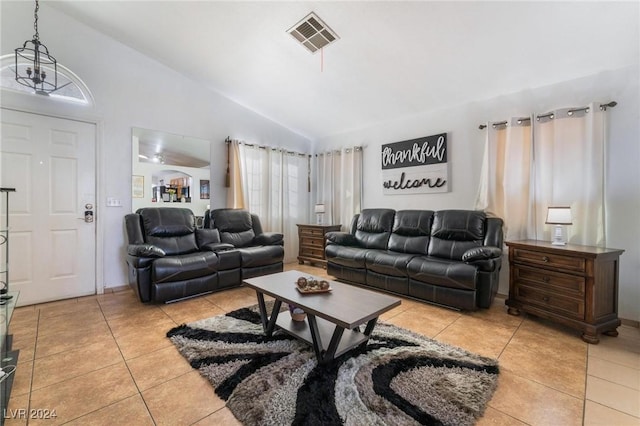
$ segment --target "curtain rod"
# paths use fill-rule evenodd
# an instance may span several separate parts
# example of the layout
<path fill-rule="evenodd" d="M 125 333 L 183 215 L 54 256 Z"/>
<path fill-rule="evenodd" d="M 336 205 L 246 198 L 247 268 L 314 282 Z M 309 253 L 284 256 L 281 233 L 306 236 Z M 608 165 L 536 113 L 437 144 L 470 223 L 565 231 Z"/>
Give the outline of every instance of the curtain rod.
<path fill-rule="evenodd" d="M 600 104 L 600 110 L 605 111 L 609 108 L 614 108 L 617 104 L 616 100 L 605 104 Z M 576 108 L 568 110 L 568 115 L 572 115 L 575 112 L 584 111 L 588 111 L 589 107 L 584 107 L 582 108 Z M 554 114 L 552 113 L 547 113 L 545 114 L 541 114 L 536 117 L 540 118 L 544 118 L 546 117 L 553 118 Z M 494 128 L 497 126 L 506 125 L 507 121 L 493 123 L 492 126 Z M 522 118 L 518 119 L 518 124 L 521 124 L 522 121 L 530 121 L 530 118 Z M 478 127 L 479 130 L 484 130 L 488 126 L 485 124 L 480 124 Z"/>
<path fill-rule="evenodd" d="M 351 150 L 358 151 L 363 151 L 365 147 L 361 146 L 354 146 L 354 147 L 338 149 L 331 150 L 314 154 L 315 156 L 316 157 L 324 155 L 332 155 L 334 154 L 341 155 L 342 151 L 344 151 L 348 154 Z"/>
<path fill-rule="evenodd" d="M 285 149 L 274 147 L 269 147 L 269 146 L 253 144 L 240 141 L 239 143 L 249 147 L 255 147 L 259 149 L 263 149 L 265 150 L 269 149 L 273 151 L 282 151 L 287 154 L 301 156 L 306 156 L 311 157 L 311 154 L 302 153 L 294 151 L 290 151 Z M 225 144 L 230 144 L 232 141 L 228 136 L 225 140 Z"/>

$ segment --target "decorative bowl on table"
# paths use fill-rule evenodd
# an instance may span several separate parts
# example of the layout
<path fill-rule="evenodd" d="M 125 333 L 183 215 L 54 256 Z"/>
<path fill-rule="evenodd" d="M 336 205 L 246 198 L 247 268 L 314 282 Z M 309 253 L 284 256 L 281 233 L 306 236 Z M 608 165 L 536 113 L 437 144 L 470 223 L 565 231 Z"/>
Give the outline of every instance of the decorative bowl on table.
<path fill-rule="evenodd" d="M 299 277 L 296 283 L 296 287 L 299 292 L 304 294 L 315 293 L 320 293 L 329 292 L 332 290 L 328 281 L 324 280 L 318 280 L 312 277 L 307 278 L 303 277 Z"/>

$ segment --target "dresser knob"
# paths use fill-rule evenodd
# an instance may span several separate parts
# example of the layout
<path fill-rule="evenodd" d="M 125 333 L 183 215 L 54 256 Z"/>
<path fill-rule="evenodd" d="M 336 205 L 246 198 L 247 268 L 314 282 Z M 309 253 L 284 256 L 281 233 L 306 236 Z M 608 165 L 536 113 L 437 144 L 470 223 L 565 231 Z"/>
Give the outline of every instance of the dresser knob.
<path fill-rule="evenodd" d="M 549 262 L 549 258 L 547 256 L 543 256 L 542 259 L 543 262 Z"/>
<path fill-rule="evenodd" d="M 543 301 L 547 302 L 549 301 L 549 297 L 547 296 L 545 296 L 541 299 L 543 299 Z"/>
<path fill-rule="evenodd" d="M 543 279 L 544 282 L 547 283 L 551 280 L 550 279 L 548 276 L 544 276 Z"/>

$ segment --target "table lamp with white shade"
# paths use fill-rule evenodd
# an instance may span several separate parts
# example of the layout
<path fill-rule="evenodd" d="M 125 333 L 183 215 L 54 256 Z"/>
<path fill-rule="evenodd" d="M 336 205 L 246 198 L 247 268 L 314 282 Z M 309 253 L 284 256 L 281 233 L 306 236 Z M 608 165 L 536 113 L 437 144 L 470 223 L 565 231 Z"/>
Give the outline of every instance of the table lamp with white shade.
<path fill-rule="evenodd" d="M 564 225 L 572 225 L 571 207 L 548 207 L 547 217 L 545 223 L 555 225 L 552 243 L 554 245 L 566 245 L 566 240 L 564 234 Z"/>

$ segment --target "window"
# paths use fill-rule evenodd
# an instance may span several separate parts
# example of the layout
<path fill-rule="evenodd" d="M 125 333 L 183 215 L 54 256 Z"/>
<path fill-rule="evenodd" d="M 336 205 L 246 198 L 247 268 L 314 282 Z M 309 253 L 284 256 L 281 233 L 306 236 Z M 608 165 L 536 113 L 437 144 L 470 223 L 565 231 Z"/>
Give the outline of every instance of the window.
<path fill-rule="evenodd" d="M 58 74 L 57 78 L 58 88 L 55 92 L 51 92 L 48 97 L 55 100 L 66 101 L 91 106 L 94 104 L 93 97 L 84 82 L 70 70 L 59 63 L 57 64 Z M 21 84 L 15 80 L 15 56 L 13 54 L 0 56 L 0 88 L 37 96 L 32 89 Z M 23 73 L 25 68 L 31 64 L 26 63 L 18 63 L 19 71 Z M 48 75 L 53 75 L 53 70 L 43 66 Z"/>

